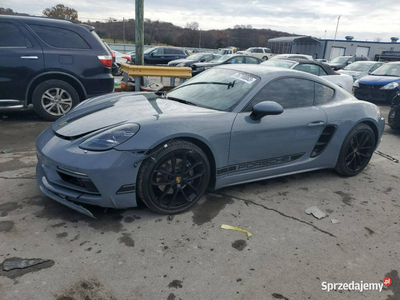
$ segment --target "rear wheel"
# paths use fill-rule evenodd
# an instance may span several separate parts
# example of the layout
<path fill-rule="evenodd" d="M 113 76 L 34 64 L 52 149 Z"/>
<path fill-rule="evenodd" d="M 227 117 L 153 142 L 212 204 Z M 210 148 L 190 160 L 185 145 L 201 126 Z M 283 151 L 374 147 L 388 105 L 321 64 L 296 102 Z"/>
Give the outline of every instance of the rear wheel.
<path fill-rule="evenodd" d="M 375 148 L 376 142 L 375 135 L 372 129 L 368 125 L 364 124 L 357 124 L 349 133 L 345 139 L 343 143 L 340 151 L 339 156 L 335 170 L 340 174 L 347 176 L 352 176 L 356 175 L 362 171 L 368 164 L 373 154 Z"/>
<path fill-rule="evenodd" d="M 76 90 L 69 84 L 63 81 L 59 80 L 47 80 L 38 85 L 34 91 L 32 97 L 32 103 L 36 112 L 44 119 L 50 121 L 54 121 L 67 113 L 75 106 L 79 103 L 79 96 Z"/>
<path fill-rule="evenodd" d="M 170 143 L 167 148 L 157 148 L 153 157 L 144 161 L 140 169 L 138 179 L 138 193 L 143 202 L 152 210 L 158 213 L 165 214 L 173 214 L 183 212 L 195 204 L 201 197 L 204 193 L 208 185 L 210 176 L 210 170 L 208 158 L 200 148 L 189 142 L 181 140 L 177 140 Z"/>
<path fill-rule="evenodd" d="M 390 113 L 389 111 L 388 122 L 389 126 L 393 129 L 400 129 L 400 108 L 391 108 Z"/>
<path fill-rule="evenodd" d="M 268 59 L 269 58 L 265 56 L 261 58 L 263 59 L 261 60 L 267 61 Z"/>

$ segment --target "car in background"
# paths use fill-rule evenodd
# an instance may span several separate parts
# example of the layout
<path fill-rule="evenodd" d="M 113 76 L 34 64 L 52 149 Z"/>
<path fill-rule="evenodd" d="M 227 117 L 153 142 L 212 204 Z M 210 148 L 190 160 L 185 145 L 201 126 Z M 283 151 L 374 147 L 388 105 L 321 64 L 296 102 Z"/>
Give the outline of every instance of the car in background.
<path fill-rule="evenodd" d="M 326 59 L 315 59 L 316 61 L 324 63 L 328 63 L 328 60 Z"/>
<path fill-rule="evenodd" d="M 102 41 L 97 35 L 92 26 L 79 24 L 69 21 L 38 17 L 14 16 L 0 15 L 0 109 L 25 108 L 32 103 L 36 112 L 45 120 L 53 121 L 66 114 L 81 101 L 94 96 L 112 92 L 114 88 L 114 80 L 111 74 L 112 57 Z"/>
<path fill-rule="evenodd" d="M 198 54 L 193 54 L 184 59 L 180 59 L 171 61 L 168 64 L 168 66 L 180 66 L 178 67 L 190 66 L 195 63 L 202 62 L 208 62 L 215 59 L 219 58 L 221 56 L 214 53 L 196 53 Z"/>
<path fill-rule="evenodd" d="M 221 56 L 229 54 L 233 54 L 235 53 L 233 49 L 225 48 L 227 49 L 218 49 L 218 52 L 217 50 L 216 54 Z"/>
<path fill-rule="evenodd" d="M 311 55 L 299 54 L 277 54 L 279 55 L 275 55 L 270 59 L 289 59 L 293 58 L 298 59 L 305 59 L 313 61 L 314 59 Z"/>
<path fill-rule="evenodd" d="M 131 59 L 130 55 L 122 53 L 112 49 L 105 41 L 103 41 L 106 47 L 109 51 L 112 57 L 113 62 L 112 71 L 112 75 L 116 76 L 120 76 L 122 73 L 121 68 L 121 64 L 129 62 Z"/>
<path fill-rule="evenodd" d="M 259 64 L 264 61 L 255 57 L 250 56 L 246 55 L 230 54 L 232 55 L 224 55 L 211 61 L 207 62 L 200 63 L 196 63 L 192 65 L 192 76 L 193 76 L 197 75 L 207 69 L 209 69 L 215 66 L 229 64 Z"/>
<path fill-rule="evenodd" d="M 348 65 L 343 69 L 339 70 L 338 72 L 342 74 L 346 74 L 352 76 L 354 81 L 355 81 L 370 74 L 384 64 L 383 62 L 369 61 L 359 61 Z"/>
<path fill-rule="evenodd" d="M 144 51 L 144 63 L 153 65 L 158 64 L 168 64 L 170 61 L 178 59 L 185 59 L 190 55 L 186 49 L 175 47 L 154 47 L 148 49 Z M 131 63 L 134 64 L 135 60 L 135 55 L 131 55 Z"/>
<path fill-rule="evenodd" d="M 330 68 L 329 65 L 313 60 L 313 61 L 302 59 L 297 59 L 294 58 L 290 59 L 275 59 L 263 62 L 261 65 L 265 66 L 286 68 L 309 73 L 314 75 L 319 76 L 339 86 L 345 90 L 351 93 L 353 84 L 353 80 L 351 76 L 345 74 L 341 74 L 337 73 Z"/>
<path fill-rule="evenodd" d="M 207 189 L 217 189 L 238 184 L 322 169 L 335 169 L 341 176 L 355 176 L 365 169 L 379 144 L 385 127 L 385 122 L 376 105 L 358 100 L 335 85 L 311 74 L 291 70 L 241 64 L 218 66 L 190 79 L 164 95 L 140 92 L 111 94 L 87 101 L 53 124 L 38 137 L 36 144 L 38 162 L 36 170 L 37 182 L 42 193 L 63 205 L 92 217 L 92 211 L 79 204 L 89 204 L 103 207 L 124 209 L 137 206 L 140 198 L 153 212 L 170 215 L 188 210 L 199 201 Z"/>
<path fill-rule="evenodd" d="M 336 71 L 337 70 L 343 69 L 343 68 L 352 63 L 360 61 L 369 61 L 369 58 L 365 56 L 339 56 L 333 59 L 328 63 L 332 69 Z"/>
<path fill-rule="evenodd" d="M 399 91 L 400 81 L 400 62 L 390 62 L 383 65 L 369 75 L 362 78 L 354 82 L 354 96 L 358 99 L 368 101 L 382 101 L 386 103 L 392 103 L 392 100 Z"/>
<path fill-rule="evenodd" d="M 261 47 L 251 47 L 243 51 L 238 51 L 237 54 L 244 54 L 253 56 L 263 60 L 267 60 L 273 57 L 273 55 L 270 49 L 269 48 Z"/>

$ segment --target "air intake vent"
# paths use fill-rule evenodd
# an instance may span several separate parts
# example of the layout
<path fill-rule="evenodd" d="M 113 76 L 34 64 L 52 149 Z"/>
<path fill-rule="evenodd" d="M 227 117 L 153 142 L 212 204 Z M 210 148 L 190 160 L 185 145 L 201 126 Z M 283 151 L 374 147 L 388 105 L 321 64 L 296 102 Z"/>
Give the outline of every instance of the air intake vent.
<path fill-rule="evenodd" d="M 321 154 L 325 149 L 329 143 L 333 136 L 336 130 L 336 126 L 331 126 L 333 125 L 325 127 L 314 148 L 311 154 L 311 157 L 315 157 Z"/>

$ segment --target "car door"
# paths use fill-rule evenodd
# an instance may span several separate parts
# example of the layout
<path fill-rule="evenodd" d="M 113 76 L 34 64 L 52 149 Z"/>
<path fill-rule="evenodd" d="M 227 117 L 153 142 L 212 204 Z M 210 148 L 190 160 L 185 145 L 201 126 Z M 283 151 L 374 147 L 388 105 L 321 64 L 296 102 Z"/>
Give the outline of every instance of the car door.
<path fill-rule="evenodd" d="M 165 48 L 161 47 L 157 48 L 150 54 L 149 58 L 149 62 L 152 64 L 164 64 L 165 62 Z"/>
<path fill-rule="evenodd" d="M 310 161 L 310 155 L 320 136 L 327 121 L 327 117 L 323 110 L 314 105 L 314 82 L 309 80 L 287 77 L 278 79 L 267 84 L 250 102 L 244 111 L 237 115 L 232 128 L 229 161 L 229 176 L 236 176 L 235 182 L 243 181 L 272 176 L 305 168 L 304 164 Z M 266 100 L 276 102 L 282 105 L 284 112 L 279 115 L 266 116 L 257 122 L 249 118 L 253 105 Z"/>
<path fill-rule="evenodd" d="M 229 64 L 244 64 L 245 62 L 245 56 L 236 56 L 238 57 L 234 57 L 230 59 L 225 63 Z"/>
<path fill-rule="evenodd" d="M 10 21 L 0 21 L 0 106 L 6 106 L 23 105 L 25 101 L 28 84 L 38 74 L 44 70 L 44 64 L 43 51 L 40 45 L 32 35 L 31 35 L 23 25 L 16 21 Z"/>

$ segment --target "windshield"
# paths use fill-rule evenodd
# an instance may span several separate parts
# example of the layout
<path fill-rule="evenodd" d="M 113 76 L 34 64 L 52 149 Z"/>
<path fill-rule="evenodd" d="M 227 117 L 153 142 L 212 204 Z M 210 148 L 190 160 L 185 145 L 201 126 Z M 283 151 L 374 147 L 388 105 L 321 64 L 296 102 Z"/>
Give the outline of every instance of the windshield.
<path fill-rule="evenodd" d="M 368 64 L 361 62 L 355 62 L 345 67 L 344 70 L 354 71 L 365 72 L 369 70 L 373 65 L 374 64 Z"/>
<path fill-rule="evenodd" d="M 150 48 L 146 50 L 145 49 L 144 54 L 147 54 L 151 52 L 156 49 L 158 48 Z"/>
<path fill-rule="evenodd" d="M 260 64 L 262 65 L 276 67 L 286 68 L 289 69 L 295 65 L 297 63 L 295 62 L 290 61 L 275 59 L 277 60 L 269 60 L 262 63 Z"/>
<path fill-rule="evenodd" d="M 400 77 L 400 64 L 387 64 L 383 65 L 372 73 L 372 75 L 383 76 L 391 76 Z"/>
<path fill-rule="evenodd" d="M 259 82 L 259 78 L 254 75 L 234 70 L 226 69 L 211 69 L 196 76 L 177 87 L 166 95 L 167 99 L 169 97 L 189 102 L 197 106 L 218 110 L 229 111 Z"/>
<path fill-rule="evenodd" d="M 188 60 L 200 60 L 203 56 L 203 54 L 193 54 L 186 58 Z"/>
<path fill-rule="evenodd" d="M 230 57 L 232 56 L 230 55 L 224 55 L 218 58 L 216 58 L 210 61 L 211 63 L 222 62 L 226 60 Z"/>
<path fill-rule="evenodd" d="M 349 59 L 349 57 L 344 57 L 341 56 L 337 57 L 334 59 L 330 61 L 330 63 L 335 64 L 345 64 Z"/>
<path fill-rule="evenodd" d="M 227 49 L 222 49 L 218 51 L 217 54 L 221 55 L 228 54 L 230 51 Z"/>

